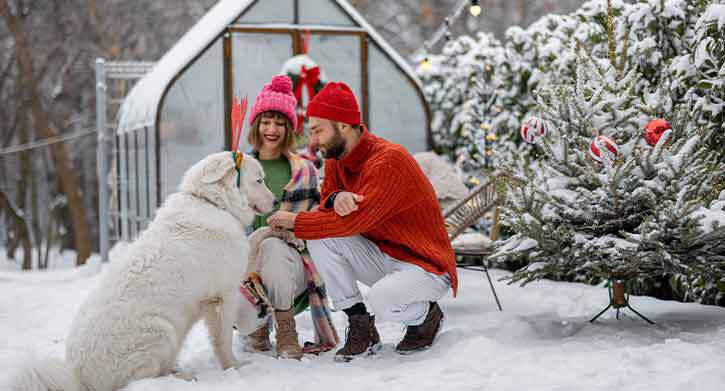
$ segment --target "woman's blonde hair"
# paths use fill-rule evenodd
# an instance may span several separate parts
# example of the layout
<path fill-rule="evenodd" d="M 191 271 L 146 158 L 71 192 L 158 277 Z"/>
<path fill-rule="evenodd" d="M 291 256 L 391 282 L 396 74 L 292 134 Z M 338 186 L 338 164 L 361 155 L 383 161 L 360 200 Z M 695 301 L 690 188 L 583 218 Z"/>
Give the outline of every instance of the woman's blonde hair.
<path fill-rule="evenodd" d="M 254 120 L 250 131 L 248 134 L 248 141 L 249 143 L 255 151 L 259 151 L 262 145 L 262 138 L 260 134 L 259 127 L 260 123 L 263 118 L 270 118 L 274 120 L 283 119 L 285 123 L 285 134 L 280 148 L 283 153 L 287 153 L 293 148 L 294 142 L 294 138 L 292 126 L 292 122 L 282 113 L 275 111 L 267 111 L 258 115 Z"/>

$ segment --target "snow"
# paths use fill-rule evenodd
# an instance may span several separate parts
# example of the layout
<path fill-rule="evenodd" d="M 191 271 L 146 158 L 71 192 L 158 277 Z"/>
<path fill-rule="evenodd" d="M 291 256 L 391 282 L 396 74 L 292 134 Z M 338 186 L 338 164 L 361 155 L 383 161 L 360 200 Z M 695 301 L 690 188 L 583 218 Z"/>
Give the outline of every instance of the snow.
<path fill-rule="evenodd" d="M 717 228 L 725 228 L 725 210 L 721 208 L 725 205 L 725 203 L 721 202 L 716 202 L 709 208 L 701 207 L 696 210 L 693 215 L 700 218 L 699 224 L 704 233 L 709 233 L 713 231 Z"/>
<path fill-rule="evenodd" d="M 461 289 L 457 299 L 447 297 L 440 302 L 447 319 L 435 346 L 428 351 L 405 357 L 394 354 L 394 347 L 404 331 L 399 324 L 383 323 L 378 324 L 384 347 L 379 355 L 345 364 L 335 363 L 331 352 L 318 357 L 306 357 L 302 361 L 278 360 L 266 354 L 239 356 L 251 362 L 237 370 L 222 371 L 217 367 L 203 325 L 193 328 L 180 355 L 179 366 L 196 373 L 199 382 L 190 383 L 171 377 L 140 380 L 131 384 L 123 391 L 186 390 L 206 391 L 271 390 L 406 390 L 644 390 L 722 390 L 725 380 L 722 364 L 725 360 L 725 308 L 680 303 L 633 296 L 630 301 L 636 309 L 658 324 L 652 327 L 625 309 L 619 322 L 609 310 L 594 325 L 588 320 L 607 305 L 607 288 L 579 284 L 542 281 L 533 282 L 524 287 L 496 282 L 509 274 L 499 270 L 490 271 L 504 311 L 499 313 L 485 277 L 481 272 L 460 270 Z M 64 341 L 72 320 L 82 301 L 100 281 L 102 275 L 84 276 L 77 268 L 50 272 L 0 271 L 0 334 L 6 338 L 0 339 L 0 389 L 4 389 L 10 370 L 25 358 L 63 357 Z M 303 340 L 313 337 L 308 312 L 296 321 Z M 344 314 L 337 312 L 332 314 L 339 333 L 344 336 Z"/>
<path fill-rule="evenodd" d="M 620 249 L 631 248 L 636 248 L 637 244 L 624 239 L 609 235 L 608 235 L 597 238 L 594 242 L 601 247 L 612 247 Z"/>
<path fill-rule="evenodd" d="M 148 126 L 153 127 L 155 123 L 158 107 L 168 85 L 181 70 L 210 43 L 216 39 L 239 15 L 255 2 L 254 0 L 221 0 L 208 12 L 163 56 L 150 72 L 137 83 L 123 102 L 119 115 L 119 123 L 118 134 Z M 423 85 L 408 64 L 346 0 L 333 0 L 346 11 L 353 20 L 365 30 L 370 37 L 414 82 L 419 88 Z"/>
<path fill-rule="evenodd" d="M 318 66 L 307 54 L 302 54 L 292 57 L 284 63 L 282 67 L 281 74 L 295 74 L 297 75 L 301 74 L 302 69 L 303 65 L 306 69 L 311 69 Z M 322 82 L 326 82 L 328 79 L 324 72 L 321 69 L 319 77 Z"/>
<path fill-rule="evenodd" d="M 711 4 L 707 9 L 701 18 L 698 22 L 698 26 L 701 23 L 713 22 L 717 22 L 717 26 L 718 30 L 722 29 L 725 25 L 725 4 Z"/>
<path fill-rule="evenodd" d="M 456 237 L 451 244 L 455 250 L 487 250 L 491 248 L 492 242 L 490 238 L 481 233 L 477 232 L 471 232 L 469 233 L 463 233 Z"/>
<path fill-rule="evenodd" d="M 521 242 L 516 248 L 514 251 L 517 252 L 521 252 L 529 250 L 537 247 L 539 243 L 535 240 L 530 238 L 527 238 Z"/>

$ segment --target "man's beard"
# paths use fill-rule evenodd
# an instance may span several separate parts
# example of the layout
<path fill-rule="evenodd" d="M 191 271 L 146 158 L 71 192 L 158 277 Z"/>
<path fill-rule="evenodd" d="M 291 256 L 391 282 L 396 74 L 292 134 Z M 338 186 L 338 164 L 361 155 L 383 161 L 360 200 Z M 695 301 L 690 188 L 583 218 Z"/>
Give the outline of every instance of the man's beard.
<path fill-rule="evenodd" d="M 323 146 L 322 146 L 324 158 L 329 159 L 338 159 L 344 154 L 346 146 L 346 141 L 342 136 L 339 130 L 336 129 L 335 135 L 331 141 Z"/>

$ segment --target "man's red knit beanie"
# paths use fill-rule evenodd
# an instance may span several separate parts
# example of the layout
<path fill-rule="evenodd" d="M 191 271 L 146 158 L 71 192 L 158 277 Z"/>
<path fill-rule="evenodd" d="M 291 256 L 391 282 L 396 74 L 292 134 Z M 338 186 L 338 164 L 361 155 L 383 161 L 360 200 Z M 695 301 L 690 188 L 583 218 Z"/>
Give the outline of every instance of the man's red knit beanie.
<path fill-rule="evenodd" d="M 306 113 L 308 118 L 312 116 L 353 125 L 359 125 L 361 122 L 361 116 L 358 103 L 356 98 L 349 86 L 342 82 L 329 82 L 324 87 L 308 104 Z"/>

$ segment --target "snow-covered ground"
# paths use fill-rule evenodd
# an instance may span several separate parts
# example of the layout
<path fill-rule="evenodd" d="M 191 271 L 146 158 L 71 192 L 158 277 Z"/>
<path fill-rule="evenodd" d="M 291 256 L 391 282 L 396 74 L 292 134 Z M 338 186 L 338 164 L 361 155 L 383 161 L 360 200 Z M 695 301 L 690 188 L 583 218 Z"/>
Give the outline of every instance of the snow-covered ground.
<path fill-rule="evenodd" d="M 446 317 L 443 331 L 433 349 L 416 355 L 404 357 L 395 354 L 394 347 L 404 331 L 398 324 L 378 324 L 384 344 L 382 354 L 345 364 L 334 362 L 331 352 L 321 356 L 305 358 L 301 361 L 278 360 L 269 355 L 237 354 L 250 363 L 237 370 L 221 371 L 215 362 L 202 324 L 193 329 L 179 357 L 180 367 L 197 372 L 198 382 L 189 383 L 171 377 L 142 380 L 127 386 L 127 391 L 174 390 L 350 390 L 405 390 L 658 390 L 725 390 L 725 308 L 662 301 L 644 297 L 632 297 L 632 305 L 658 324 L 652 327 L 628 312 L 621 321 L 614 320 L 614 312 L 608 312 L 594 325 L 587 320 L 605 306 L 608 299 L 606 289 L 578 284 L 544 281 L 533 283 L 524 288 L 495 283 L 505 311 L 499 313 L 483 273 L 460 270 L 460 296 L 456 299 L 449 297 L 441 301 Z M 28 356 L 63 356 L 65 338 L 74 315 L 82 301 L 101 280 L 101 275 L 92 273 L 95 267 L 22 273 L 12 264 L 0 258 L 0 386 L 3 391 L 11 369 Z M 311 322 L 307 313 L 297 318 L 302 339 L 312 338 Z M 336 312 L 334 316 L 339 333 L 343 336 L 346 324 L 344 314 Z M 507 272 L 492 270 L 493 278 L 504 277 Z"/>

